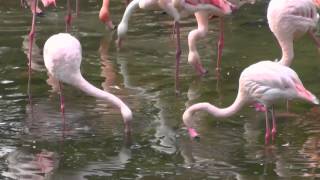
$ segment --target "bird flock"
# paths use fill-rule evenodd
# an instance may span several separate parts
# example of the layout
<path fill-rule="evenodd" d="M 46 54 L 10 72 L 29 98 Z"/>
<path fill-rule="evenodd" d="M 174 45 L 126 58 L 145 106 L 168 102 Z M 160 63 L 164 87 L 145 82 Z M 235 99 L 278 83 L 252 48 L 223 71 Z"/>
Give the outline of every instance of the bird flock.
<path fill-rule="evenodd" d="M 262 105 L 264 108 L 266 127 L 265 128 L 265 143 L 269 144 L 271 137 L 273 141 L 277 131 L 276 119 L 273 105 L 280 100 L 288 100 L 299 99 L 314 104 L 319 104 L 317 97 L 305 88 L 298 75 L 290 66 L 293 62 L 294 56 L 294 49 L 293 44 L 294 40 L 304 35 L 308 35 L 314 42 L 319 51 L 320 49 L 320 41 L 316 34 L 316 30 L 319 18 L 317 11 L 320 6 L 320 0 L 270 0 L 267 11 L 267 18 L 270 30 L 274 35 L 281 49 L 282 54 L 280 60 L 273 61 L 269 60 L 260 61 L 245 68 L 242 72 L 239 78 L 239 84 L 237 95 L 234 101 L 229 107 L 221 108 L 215 106 L 207 102 L 196 103 L 186 108 L 182 115 L 182 119 L 192 139 L 201 137 L 194 127 L 194 112 L 205 111 L 217 118 L 225 118 L 233 115 L 246 105 L 254 103 Z M 109 11 L 109 0 L 103 0 L 99 15 L 99 19 L 104 23 L 108 29 L 117 31 L 117 38 L 116 43 L 119 49 L 124 46 L 123 41 L 128 30 L 129 20 L 133 13 L 139 8 L 145 10 L 159 10 L 163 11 L 168 15 L 173 18 L 174 32 L 176 36 L 176 71 L 175 75 L 176 91 L 179 91 L 179 68 L 181 52 L 180 37 L 180 26 L 179 21 L 183 18 L 189 18 L 193 14 L 197 22 L 197 28 L 191 31 L 188 36 L 188 45 L 189 49 L 188 62 L 193 68 L 196 74 L 200 76 L 206 75 L 207 71 L 203 66 L 200 60 L 200 56 L 197 50 L 197 41 L 207 35 L 209 20 L 213 18 L 219 18 L 219 25 L 220 29 L 217 52 L 217 65 L 216 70 L 218 74 L 221 69 L 221 62 L 224 37 L 223 17 L 232 14 L 243 5 L 248 3 L 254 5 L 254 0 L 235 0 L 231 1 L 223 0 L 134 0 L 125 2 L 126 6 L 123 16 L 118 26 L 113 25 Z M 95 87 L 91 84 L 81 75 L 80 68 L 82 57 L 82 51 L 80 42 L 73 36 L 68 33 L 68 28 L 66 25 L 66 33 L 61 33 L 53 35 L 45 42 L 43 50 L 43 56 L 46 68 L 53 77 L 62 82 L 73 86 L 94 97 L 105 100 L 120 109 L 121 114 L 123 118 L 126 134 L 131 132 L 131 122 L 134 118 L 133 113 L 125 102 L 116 96 L 108 92 Z M 29 62 L 31 58 L 32 39 L 34 38 L 34 23 L 36 15 L 40 13 L 36 0 L 29 0 L 28 3 L 31 7 L 33 14 L 33 21 L 30 36 Z M 43 4 L 46 6 L 51 4 L 55 5 L 55 0 L 42 0 Z M 61 92 L 61 111 L 64 112 L 63 98 Z M 67 25 L 71 23 L 71 16 L 66 18 Z M 269 114 L 271 114 L 272 128 L 269 122 Z"/>

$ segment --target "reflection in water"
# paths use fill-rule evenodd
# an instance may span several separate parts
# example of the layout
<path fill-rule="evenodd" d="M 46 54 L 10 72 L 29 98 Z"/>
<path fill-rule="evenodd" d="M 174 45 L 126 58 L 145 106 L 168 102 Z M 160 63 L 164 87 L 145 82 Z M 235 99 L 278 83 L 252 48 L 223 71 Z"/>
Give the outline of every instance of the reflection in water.
<path fill-rule="evenodd" d="M 49 76 L 46 83 L 42 55 L 41 44 L 53 33 L 64 31 L 65 0 L 61 1 L 58 8 L 54 8 L 54 12 L 47 12 L 45 17 L 37 20 L 40 24 L 38 40 L 34 43 L 32 67 L 37 78 L 33 81 L 34 99 L 34 115 L 32 119 L 26 99 L 27 73 L 21 69 L 26 69 L 28 42 L 27 36 L 31 15 L 29 10 L 22 10 L 18 5 L 18 1 L 0 1 L 0 13 L 2 17 L 0 32 L 0 72 L 2 76 L 0 83 L 0 169 L 6 176 L 0 175 L 0 179 L 18 178 L 9 156 L 21 156 L 25 163 L 17 166 L 21 173 L 22 166 L 33 167 L 39 158 L 39 154 L 44 154 L 44 164 L 50 164 L 46 170 L 36 167 L 28 173 L 37 178 L 76 180 L 83 179 L 240 179 L 245 180 L 268 179 L 319 179 L 319 136 L 320 130 L 319 109 L 315 108 L 305 115 L 309 105 L 295 103 L 292 107 L 298 116 L 279 118 L 279 136 L 272 147 L 264 147 L 264 115 L 255 112 L 249 108 L 244 108 L 241 113 L 225 121 L 209 117 L 206 113 L 199 113 L 196 117 L 206 119 L 197 125 L 203 136 L 200 142 L 190 141 L 182 125 L 181 114 L 185 107 L 198 101 L 209 101 L 223 106 L 234 98 L 234 92 L 241 69 L 252 63 L 257 59 L 274 59 L 279 53 L 273 37 L 267 26 L 251 22 L 265 22 L 265 10 L 268 3 L 260 1 L 255 5 L 241 8 L 237 14 L 226 19 L 226 48 L 224 52 L 224 58 L 221 87 L 216 90 L 215 83 L 220 83 L 211 76 L 215 73 L 211 70 L 208 75 L 198 80 L 187 63 L 187 34 L 196 24 L 193 18 L 183 21 L 182 37 L 181 96 L 176 97 L 173 91 L 174 56 L 173 45 L 168 37 L 172 34 L 170 28 L 160 28 L 163 23 L 171 20 L 166 16 L 149 16 L 143 12 L 136 13 L 134 18 L 137 23 L 132 23 L 130 42 L 121 52 L 116 51 L 113 34 L 106 31 L 97 18 L 100 6 L 96 1 L 81 1 L 82 17 L 76 19 L 71 31 L 81 40 L 85 54 L 82 68 L 91 82 L 124 98 L 134 110 L 133 133 L 133 146 L 123 138 L 123 125 L 119 119 L 119 114 L 114 112 L 109 104 L 85 95 L 71 87 L 65 86 L 67 129 L 64 142 L 60 143 L 62 135 L 62 127 L 59 103 L 57 82 Z M 295 67 L 315 93 L 319 95 L 317 80 L 319 76 L 319 67 L 307 60 L 318 57 L 312 46 L 302 40 L 297 46 L 299 59 Z M 207 48 L 216 38 L 217 34 L 210 32 L 213 36 L 208 36 L 204 43 L 200 43 L 199 53 L 203 54 L 204 65 L 212 65 L 212 51 Z M 111 8 L 115 22 L 124 10 L 123 1 L 114 1 Z M 47 152 L 57 158 L 55 162 L 46 155 Z M 211 23 L 210 29 L 214 29 L 215 23 Z"/>
<path fill-rule="evenodd" d="M 46 71 L 46 69 L 44 63 L 42 52 L 42 50 L 37 46 L 35 41 L 33 41 L 31 64 L 32 71 L 33 70 L 34 70 L 38 72 L 42 72 Z M 48 73 L 47 72 L 48 77 L 47 82 L 52 88 L 52 92 L 59 92 L 59 81 L 57 80 L 52 76 Z M 23 36 L 22 49 L 26 56 L 26 57 L 28 56 L 29 44 L 29 40 L 28 35 L 24 35 L 26 36 Z"/>
<path fill-rule="evenodd" d="M 41 151 L 36 153 L 23 149 L 18 149 L 8 154 L 6 159 L 8 166 L 8 170 L 2 173 L 3 176 L 8 177 L 13 179 L 26 180 L 30 179 L 31 180 L 39 180 L 50 179 L 55 169 L 57 169 L 59 162 L 58 156 L 56 153 L 45 150 L 41 150 Z"/>
<path fill-rule="evenodd" d="M 40 72 L 42 71 L 46 71 L 44 64 L 44 59 L 43 61 L 42 53 L 41 49 L 37 46 L 35 41 L 33 41 L 31 64 L 31 68 L 36 71 Z M 24 35 L 23 37 L 22 35 L 23 40 L 22 44 L 22 48 L 23 52 L 27 55 L 25 56 L 28 57 L 29 45 L 29 39 L 28 35 Z"/>
<path fill-rule="evenodd" d="M 306 114 L 306 118 L 301 119 L 303 126 L 307 127 L 307 132 L 305 132 L 311 135 L 307 138 L 299 152 L 303 155 L 303 157 L 307 159 L 306 165 L 309 170 L 310 168 L 310 170 L 303 173 L 303 176 L 308 177 L 312 177 L 312 179 L 315 179 L 320 178 L 320 173 L 318 169 L 320 168 L 320 138 L 319 134 L 320 130 L 319 121 L 320 113 L 320 109 L 316 107 L 314 107 Z"/>
<path fill-rule="evenodd" d="M 105 78 L 105 80 L 102 84 L 103 89 L 106 90 L 111 90 L 109 89 L 113 84 L 114 86 L 116 76 L 117 76 L 112 63 L 109 59 L 109 55 L 108 54 L 110 43 L 112 43 L 112 38 L 110 37 L 103 37 L 100 41 L 100 46 L 98 51 L 99 51 L 101 63 L 102 64 L 101 69 L 102 69 L 101 74 L 101 76 Z"/>
<path fill-rule="evenodd" d="M 125 169 L 127 164 L 129 163 L 132 156 L 131 149 L 131 136 L 125 136 L 123 142 L 123 144 L 117 155 L 113 156 L 111 156 L 103 157 L 104 153 L 98 151 L 101 154 L 96 154 L 97 158 L 97 159 L 92 160 L 88 159 L 86 163 L 83 163 L 79 169 L 75 169 L 72 173 L 67 170 L 59 175 L 55 176 L 60 178 L 61 179 L 73 179 L 78 180 L 83 179 L 87 179 L 90 177 L 108 177 L 113 175 L 112 171 L 117 171 Z M 97 153 L 98 152 L 96 151 L 92 153 Z M 85 149 L 83 149 L 87 151 L 89 150 Z M 108 147 L 103 147 L 106 148 Z M 80 153 L 82 152 L 77 152 Z"/>

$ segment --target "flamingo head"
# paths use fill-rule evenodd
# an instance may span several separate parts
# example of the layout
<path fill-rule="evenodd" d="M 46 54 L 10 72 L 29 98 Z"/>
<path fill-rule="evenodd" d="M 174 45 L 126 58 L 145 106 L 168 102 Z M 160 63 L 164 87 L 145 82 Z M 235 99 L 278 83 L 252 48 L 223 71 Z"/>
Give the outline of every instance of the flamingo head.
<path fill-rule="evenodd" d="M 99 17 L 100 21 L 101 21 L 106 24 L 108 28 L 112 30 L 112 29 L 116 28 L 115 27 L 112 22 L 110 18 L 109 11 L 108 9 L 103 6 L 100 10 L 99 15 Z"/>
<path fill-rule="evenodd" d="M 311 103 L 318 105 L 319 103 L 319 99 L 314 95 L 310 92 L 304 88 L 302 84 L 297 83 L 296 85 L 295 83 L 295 87 L 297 94 L 298 97 Z"/>

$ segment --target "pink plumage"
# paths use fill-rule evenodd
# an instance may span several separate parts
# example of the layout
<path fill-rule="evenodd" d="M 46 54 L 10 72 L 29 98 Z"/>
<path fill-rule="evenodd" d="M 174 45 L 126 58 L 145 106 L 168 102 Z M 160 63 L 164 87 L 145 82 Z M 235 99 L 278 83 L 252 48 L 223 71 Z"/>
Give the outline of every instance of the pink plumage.
<path fill-rule="evenodd" d="M 112 104 L 120 109 L 123 119 L 125 126 L 125 132 L 130 132 L 131 130 L 130 124 L 132 119 L 132 113 L 129 107 L 120 99 L 116 96 L 112 94 L 97 88 L 84 79 L 80 72 L 80 68 L 82 57 L 81 43 L 74 37 L 67 33 L 60 33 L 52 36 L 47 40 L 44 46 L 43 54 L 44 58 L 45 65 L 49 73 L 58 80 L 71 85 L 78 88 L 84 92 L 90 95 L 104 100 Z"/>
<path fill-rule="evenodd" d="M 275 123 L 275 119 L 273 111 L 273 104 L 282 99 L 300 99 L 315 104 L 319 104 L 319 100 L 312 93 L 305 89 L 297 74 L 290 68 L 282 65 L 276 62 L 268 61 L 262 61 L 245 68 L 239 77 L 239 87 L 237 96 L 234 102 L 231 106 L 224 108 L 219 108 L 206 102 L 195 104 L 187 108 L 183 115 L 183 120 L 189 131 L 191 138 L 199 135 L 192 127 L 192 114 L 200 110 L 206 111 L 212 115 L 219 118 L 223 118 L 231 116 L 240 110 L 246 103 L 258 102 L 262 104 L 267 108 L 271 107 L 273 123 L 272 136 L 274 136 L 276 132 Z M 268 120 L 268 111 L 266 111 L 266 135 L 265 139 L 267 144 L 269 142 L 270 134 L 270 130 Z"/>
<path fill-rule="evenodd" d="M 293 40 L 307 33 L 309 34 L 316 44 L 319 49 L 320 47 L 320 43 L 319 39 L 315 36 L 315 32 L 319 18 L 316 7 L 319 6 L 320 2 L 319 0 L 271 0 L 268 7 L 267 16 L 269 26 L 278 41 L 282 51 L 282 56 L 279 62 L 284 65 L 290 66 L 294 57 Z"/>

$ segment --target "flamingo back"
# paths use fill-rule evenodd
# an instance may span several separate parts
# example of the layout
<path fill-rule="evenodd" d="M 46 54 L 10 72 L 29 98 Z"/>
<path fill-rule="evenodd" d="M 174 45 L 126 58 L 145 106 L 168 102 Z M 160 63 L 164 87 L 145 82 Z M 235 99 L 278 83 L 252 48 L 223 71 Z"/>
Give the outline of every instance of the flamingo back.
<path fill-rule="evenodd" d="M 248 96 L 254 101 L 258 101 L 268 106 L 269 106 L 279 100 L 284 99 L 293 99 L 297 98 L 305 100 L 316 104 L 317 99 L 315 96 L 305 89 L 300 79 L 295 71 L 290 68 L 286 66 L 280 65 L 279 63 L 270 61 L 262 61 L 248 67 L 244 70 L 240 76 L 239 85 L 239 90 L 246 94 Z"/>
<path fill-rule="evenodd" d="M 45 43 L 43 53 L 45 65 L 50 74 L 59 80 L 69 84 L 73 84 L 75 79 L 74 78 L 80 74 L 80 68 L 82 56 L 81 53 L 81 46 L 79 41 L 74 37 L 67 33 L 61 33 L 51 36 Z"/>
<path fill-rule="evenodd" d="M 271 0 L 268 7 L 267 13 L 267 17 L 270 29 L 274 33 L 277 38 L 284 37 L 291 38 L 291 39 L 300 37 L 308 31 L 316 28 L 319 17 L 314 0 Z"/>

